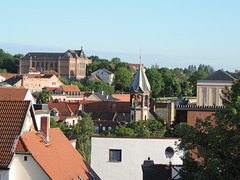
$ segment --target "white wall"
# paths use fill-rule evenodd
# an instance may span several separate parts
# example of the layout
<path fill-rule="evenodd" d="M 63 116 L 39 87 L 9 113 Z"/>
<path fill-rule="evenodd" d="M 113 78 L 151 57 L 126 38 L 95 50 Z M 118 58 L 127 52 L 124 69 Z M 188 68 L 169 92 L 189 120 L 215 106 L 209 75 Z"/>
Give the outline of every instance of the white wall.
<path fill-rule="evenodd" d="M 50 179 L 47 175 L 38 164 L 31 155 L 15 154 L 14 156 L 13 163 L 10 168 L 10 175 L 9 179 L 12 180 L 33 180 L 31 179 L 38 180 L 46 180 Z M 27 161 L 24 161 L 24 156 L 27 156 Z"/>
<path fill-rule="evenodd" d="M 49 117 L 49 120 L 50 118 L 50 113 L 49 113 L 45 112 L 47 113 L 42 114 L 44 113 L 39 114 L 35 114 L 36 123 L 39 131 L 41 128 L 41 117 Z M 49 128 L 50 126 L 50 120 L 49 121 Z"/>
<path fill-rule="evenodd" d="M 31 93 L 28 89 L 25 97 L 24 100 L 29 100 L 33 103 L 31 104 L 36 104 L 36 102 Z"/>
<path fill-rule="evenodd" d="M 166 158 L 165 153 L 165 149 L 170 146 L 176 149 L 176 145 L 175 144 L 179 139 L 160 138 L 156 139 L 150 138 L 122 138 L 100 137 L 92 137 L 91 162 L 91 166 L 100 177 L 105 180 L 141 180 L 143 176 L 141 165 L 143 164 L 144 160 L 147 160 L 149 156 L 152 161 L 153 159 L 155 164 L 169 164 L 169 159 Z M 122 158 L 121 162 L 109 162 L 109 149 L 122 149 Z M 183 156 L 183 152 L 175 153 L 172 159 L 172 165 L 182 165 L 182 161 L 179 157 Z"/>

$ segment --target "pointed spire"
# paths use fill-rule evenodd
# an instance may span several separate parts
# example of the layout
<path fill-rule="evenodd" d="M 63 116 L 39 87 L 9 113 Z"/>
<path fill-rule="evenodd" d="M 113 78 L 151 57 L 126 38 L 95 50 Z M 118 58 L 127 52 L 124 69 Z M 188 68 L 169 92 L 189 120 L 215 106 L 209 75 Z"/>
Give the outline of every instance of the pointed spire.
<path fill-rule="evenodd" d="M 141 44 L 140 46 L 140 67 L 142 65 L 142 61 L 141 50 Z"/>

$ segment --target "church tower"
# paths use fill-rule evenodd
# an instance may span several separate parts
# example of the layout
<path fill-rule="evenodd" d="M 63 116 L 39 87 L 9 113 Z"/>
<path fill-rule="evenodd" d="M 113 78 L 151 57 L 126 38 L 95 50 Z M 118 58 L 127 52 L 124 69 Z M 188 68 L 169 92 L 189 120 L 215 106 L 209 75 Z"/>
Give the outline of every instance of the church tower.
<path fill-rule="evenodd" d="M 130 120 L 136 122 L 134 121 L 142 120 L 146 120 L 149 118 L 150 100 L 150 92 L 151 88 L 145 73 L 144 68 L 143 69 L 141 62 L 139 67 L 137 71 L 130 86 Z"/>

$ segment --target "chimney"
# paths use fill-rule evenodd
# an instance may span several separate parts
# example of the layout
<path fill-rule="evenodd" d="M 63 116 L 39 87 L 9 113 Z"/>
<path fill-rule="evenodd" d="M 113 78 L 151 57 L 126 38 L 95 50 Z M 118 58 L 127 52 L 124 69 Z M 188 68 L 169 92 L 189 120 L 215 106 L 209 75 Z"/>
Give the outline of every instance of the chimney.
<path fill-rule="evenodd" d="M 50 125 L 50 121 L 49 117 L 45 116 L 43 117 L 41 117 L 41 129 L 43 133 L 44 133 L 47 140 L 48 142 L 49 140 L 49 133 Z"/>
<path fill-rule="evenodd" d="M 172 102 L 169 104 L 168 115 L 168 124 L 169 126 L 173 123 L 174 119 L 174 111 L 175 113 L 174 106 L 174 102 Z"/>

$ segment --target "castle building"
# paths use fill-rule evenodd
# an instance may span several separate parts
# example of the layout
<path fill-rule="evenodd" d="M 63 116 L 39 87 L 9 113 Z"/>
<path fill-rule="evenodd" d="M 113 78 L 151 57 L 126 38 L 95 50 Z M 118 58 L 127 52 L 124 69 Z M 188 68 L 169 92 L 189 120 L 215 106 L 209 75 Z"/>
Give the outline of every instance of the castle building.
<path fill-rule="evenodd" d="M 144 70 L 141 64 L 140 64 L 134 77 L 132 82 L 130 86 L 130 120 L 132 121 L 145 120 L 149 119 L 150 99 L 150 94 L 151 88 L 147 78 Z"/>
<path fill-rule="evenodd" d="M 92 61 L 86 58 L 86 57 L 82 49 L 80 50 L 67 50 L 66 52 L 62 53 L 57 53 L 35 52 L 31 52 L 27 53 L 24 57 L 20 58 L 19 65 L 19 72 L 20 74 L 24 74 L 29 73 L 29 68 L 34 68 L 38 71 L 42 72 L 46 70 L 50 70 L 55 71 L 59 73 L 61 77 L 71 80 L 79 79 L 83 79 L 86 77 L 87 71 L 87 65 L 91 63 Z"/>

